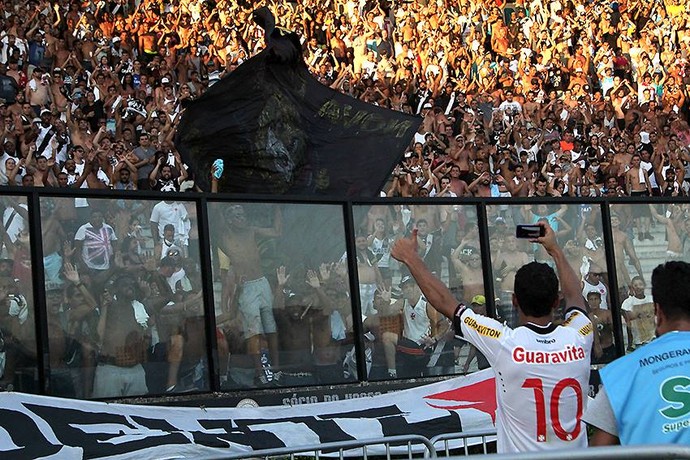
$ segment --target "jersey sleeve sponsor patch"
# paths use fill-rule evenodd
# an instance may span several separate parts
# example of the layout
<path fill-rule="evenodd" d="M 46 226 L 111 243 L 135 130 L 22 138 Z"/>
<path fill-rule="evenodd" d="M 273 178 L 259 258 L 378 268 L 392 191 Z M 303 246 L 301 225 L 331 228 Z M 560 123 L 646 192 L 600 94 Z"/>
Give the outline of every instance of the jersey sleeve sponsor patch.
<path fill-rule="evenodd" d="M 577 332 L 578 336 L 584 341 L 583 343 L 587 344 L 593 342 L 594 338 L 594 327 L 588 315 L 577 307 L 572 307 L 566 314 L 565 322 L 561 326 L 566 327 Z"/>
<path fill-rule="evenodd" d="M 579 329 L 578 332 L 580 335 L 585 336 L 589 335 L 593 333 L 593 327 L 591 323 L 592 322 L 590 322 Z"/>
<path fill-rule="evenodd" d="M 467 307 L 455 313 L 454 324 L 456 336 L 468 342 L 476 347 L 487 359 L 492 366 L 495 362 L 495 360 L 503 347 L 506 340 L 510 335 L 510 328 L 494 319 L 476 313 Z"/>
<path fill-rule="evenodd" d="M 502 333 L 498 330 L 488 326 L 479 324 L 475 319 L 469 316 L 467 316 L 463 319 L 463 323 L 468 327 L 476 331 L 480 335 L 494 339 L 499 339 Z"/>
<path fill-rule="evenodd" d="M 592 334 L 593 330 L 592 322 L 586 313 L 576 307 L 572 307 L 566 314 L 565 320 L 562 324 L 563 327 L 571 327 L 569 328 L 577 329 L 579 334 L 585 337 Z"/>
<path fill-rule="evenodd" d="M 570 314 L 565 320 L 562 324 L 562 326 L 566 327 L 568 326 L 576 320 L 581 313 L 577 310 L 573 310 Z"/>

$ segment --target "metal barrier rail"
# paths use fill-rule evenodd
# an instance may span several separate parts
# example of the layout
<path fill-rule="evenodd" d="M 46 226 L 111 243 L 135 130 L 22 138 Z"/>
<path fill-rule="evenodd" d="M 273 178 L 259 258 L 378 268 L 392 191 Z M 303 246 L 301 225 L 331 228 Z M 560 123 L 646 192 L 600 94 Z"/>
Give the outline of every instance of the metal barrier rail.
<path fill-rule="evenodd" d="M 482 445 L 482 454 L 488 454 L 487 443 L 495 440 L 496 434 L 496 430 L 476 430 L 463 432 L 443 434 L 432 437 L 430 441 L 436 450 L 437 454 L 445 453 L 445 457 L 451 457 L 450 451 L 462 448 L 465 456 L 470 455 L 469 447 Z M 462 444 L 455 447 L 451 447 L 451 442 L 462 440 Z M 437 445 L 443 441 L 443 447 L 438 449 Z M 475 438 L 480 438 L 480 442 L 471 442 Z"/>
<path fill-rule="evenodd" d="M 568 460 L 590 460 L 613 459 L 640 460 L 679 459 L 690 460 L 690 446 L 683 446 L 668 444 L 662 445 L 630 446 L 591 447 L 586 449 L 572 450 L 563 450 L 508 454 L 488 453 L 487 443 L 495 440 L 496 430 L 478 430 L 465 432 L 444 434 L 433 437 L 431 441 L 439 457 L 443 455 L 449 459 L 465 459 L 469 455 L 473 455 L 467 447 L 482 445 L 482 460 Z M 458 455 L 450 455 L 450 450 L 455 450 L 463 448 L 463 453 Z M 455 440 L 463 440 L 462 445 L 454 446 L 449 445 Z M 472 438 L 480 438 L 481 442 L 472 443 Z M 443 442 L 443 447 L 438 446 L 439 442 Z"/>
<path fill-rule="evenodd" d="M 535 452 L 516 454 L 494 454 L 483 456 L 481 460 L 598 460 L 642 460 L 679 459 L 690 460 L 690 446 L 668 445 L 647 445 L 598 447 L 576 450 L 564 450 Z M 449 457 L 455 460 L 467 459 L 462 456 Z"/>
<path fill-rule="evenodd" d="M 344 441 L 302 446 L 257 450 L 239 454 L 206 456 L 200 458 L 204 460 L 222 460 L 255 459 L 260 458 L 267 459 L 278 456 L 293 460 L 296 454 L 311 456 L 318 460 L 322 455 L 334 459 L 332 452 L 337 451 L 339 460 L 346 458 L 345 451 L 356 449 L 361 449 L 361 454 L 356 454 L 356 458 L 368 459 L 368 455 L 373 455 L 379 458 L 383 456 L 388 460 L 394 455 L 398 458 L 405 454 L 400 452 L 400 449 L 406 447 L 406 454 L 408 459 L 419 458 L 437 458 L 436 452 L 430 440 L 420 435 L 402 435 L 378 438 Z M 422 445 L 424 449 L 422 456 L 417 456 L 413 450 L 413 445 Z M 378 451 L 370 454 L 367 449 L 376 446 L 382 446 L 381 450 L 385 449 L 385 454 Z M 323 455 L 325 450 L 329 455 Z M 395 453 L 391 451 L 395 448 Z"/>
<path fill-rule="evenodd" d="M 420 435 L 405 435 L 359 440 L 345 441 L 295 447 L 258 450 L 239 454 L 198 457 L 203 460 L 223 460 L 285 458 L 294 459 L 297 454 L 318 459 L 322 456 L 333 459 L 336 450 L 338 459 L 342 460 L 346 458 L 345 452 L 360 448 L 362 453 L 356 454 L 349 453 L 348 457 L 368 459 L 370 455 L 391 460 L 393 454 L 397 459 L 402 455 L 399 448 L 406 446 L 408 459 L 419 458 L 441 458 L 437 455 L 445 453 L 444 459 L 453 460 L 466 460 L 469 455 L 482 455 L 482 460 L 648 460 L 670 459 L 690 460 L 690 446 L 666 445 L 592 447 L 584 449 L 572 449 L 536 452 L 501 454 L 488 454 L 487 443 L 495 441 L 496 430 L 479 430 L 462 433 L 452 433 L 435 436 L 430 440 Z M 412 445 L 422 445 L 425 449 L 421 457 L 413 451 Z M 384 445 L 385 453 L 378 452 L 368 452 L 368 448 Z M 470 453 L 468 447 L 482 445 L 482 453 Z M 463 454 L 450 456 L 450 450 L 464 449 Z M 463 441 L 462 446 L 451 447 L 452 441 Z M 437 450 L 436 445 L 440 442 L 444 442 L 443 451 Z M 481 443 L 470 443 L 473 438 L 481 438 Z M 397 448 L 394 453 L 391 448 Z"/>

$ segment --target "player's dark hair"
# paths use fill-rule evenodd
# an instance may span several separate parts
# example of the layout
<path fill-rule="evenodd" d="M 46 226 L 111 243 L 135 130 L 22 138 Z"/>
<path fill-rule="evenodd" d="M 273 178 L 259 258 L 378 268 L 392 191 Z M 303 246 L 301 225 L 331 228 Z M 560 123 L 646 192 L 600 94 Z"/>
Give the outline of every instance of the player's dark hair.
<path fill-rule="evenodd" d="M 685 318 L 690 318 L 690 264 L 680 261 L 670 261 L 656 267 L 653 271 L 651 280 L 652 284 L 652 293 L 653 301 L 657 303 L 668 319 L 673 320 Z"/>
<path fill-rule="evenodd" d="M 542 317 L 550 314 L 558 298 L 558 291 L 559 281 L 553 269 L 545 263 L 532 262 L 523 266 L 516 272 L 514 286 L 514 291 L 520 308 L 526 316 Z"/>

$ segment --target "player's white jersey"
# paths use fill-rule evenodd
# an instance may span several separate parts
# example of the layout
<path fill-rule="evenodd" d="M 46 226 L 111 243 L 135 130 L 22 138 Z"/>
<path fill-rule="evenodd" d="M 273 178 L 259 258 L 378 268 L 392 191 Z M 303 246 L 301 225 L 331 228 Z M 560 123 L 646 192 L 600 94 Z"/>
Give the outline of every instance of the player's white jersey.
<path fill-rule="evenodd" d="M 493 319 L 475 313 L 462 305 L 456 312 L 454 323 L 457 336 L 466 340 L 479 349 L 486 357 L 495 373 L 497 405 L 496 421 L 497 433 L 497 448 L 499 453 L 587 447 L 586 426 L 580 420 L 587 401 L 593 336 L 592 323 L 584 312 L 576 308 L 568 308 L 563 325 L 538 326 L 532 323 L 512 329 Z"/>

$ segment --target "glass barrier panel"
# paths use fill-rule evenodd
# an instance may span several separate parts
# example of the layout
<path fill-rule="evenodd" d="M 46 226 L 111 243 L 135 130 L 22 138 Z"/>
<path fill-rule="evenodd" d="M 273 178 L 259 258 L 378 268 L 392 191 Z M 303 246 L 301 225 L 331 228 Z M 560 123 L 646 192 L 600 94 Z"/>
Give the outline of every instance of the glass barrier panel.
<path fill-rule="evenodd" d="M 556 233 L 557 239 L 571 266 L 580 277 L 583 295 L 589 304 L 592 320 L 596 328 L 595 346 L 593 352 L 593 363 L 606 363 L 616 358 L 610 302 L 609 280 L 607 271 L 600 206 L 595 204 L 536 204 L 532 205 L 487 205 L 492 267 L 494 279 L 494 296 L 498 318 L 512 327 L 518 326 L 518 313 L 512 302 L 515 274 L 520 267 L 532 261 L 544 263 L 555 268 L 553 261 L 540 245 L 516 237 L 516 224 L 532 224 L 542 221 L 547 221 Z M 560 302 L 554 313 L 554 320 L 558 323 L 564 321 L 565 303 Z"/>
<path fill-rule="evenodd" d="M 353 210 L 356 234 L 357 262 L 367 353 L 371 355 L 370 380 L 377 380 L 451 374 L 476 370 L 478 363 L 481 369 L 485 361 L 475 355 L 464 341 L 455 339 L 451 323 L 426 302 L 414 280 L 410 278 L 406 268 L 390 256 L 390 249 L 395 240 L 417 229 L 419 250 L 429 268 L 448 286 L 458 299 L 478 309 L 485 308 L 484 290 L 476 210 L 476 206 L 422 204 L 424 205 L 390 205 L 356 206 Z"/>
<path fill-rule="evenodd" d="M 651 294 L 651 275 L 656 266 L 670 260 L 688 260 L 689 245 L 684 244 L 690 226 L 688 216 L 690 205 L 686 204 L 617 204 L 611 205 L 611 223 L 615 248 L 615 257 L 621 303 L 621 312 L 624 322 L 625 349 L 629 352 L 653 339 L 655 335 L 654 309 Z"/>
<path fill-rule="evenodd" d="M 579 273 L 596 331 L 593 364 L 604 364 L 616 358 L 612 315 L 622 315 L 624 347 L 630 351 L 648 342 L 655 335 L 650 283 L 652 270 L 663 261 L 689 258 L 685 235 L 690 233 L 689 204 L 611 204 L 611 221 L 620 305 L 612 305 L 599 204 L 486 205 L 494 291 L 485 294 L 476 210 L 474 205 L 359 205 L 354 207 L 354 243 L 362 317 L 353 316 L 347 264 L 345 228 L 342 205 L 241 203 L 209 203 L 211 254 L 221 388 L 232 389 L 341 383 L 350 381 L 399 379 L 471 372 L 489 365 L 470 345 L 453 338 L 449 322 L 428 306 L 404 268 L 389 255 L 393 241 L 417 228 L 419 248 L 428 266 L 462 302 L 485 314 L 487 295 L 493 295 L 498 319 L 514 327 L 518 321 L 512 298 L 515 271 L 530 260 L 553 264 L 540 246 L 515 238 L 515 225 L 546 220 L 552 225 L 573 268 Z M 41 197 L 40 202 L 48 329 L 48 392 L 52 395 L 82 398 L 106 398 L 210 390 L 199 256 L 199 238 L 195 202 Z M 3 196 L 4 235 L 0 256 L 0 297 L 5 299 L 4 319 L 0 322 L 0 388 L 38 393 L 34 308 L 26 198 Z M 366 376 L 358 376 L 356 342 L 365 345 Z M 361 321 L 363 337 L 354 337 L 354 321 Z M 564 303 L 555 310 L 555 321 L 563 321 Z"/>
<path fill-rule="evenodd" d="M 342 205 L 235 203 L 212 202 L 208 206 L 210 219 L 215 308 L 222 389 L 253 388 L 341 383 L 357 380 L 356 363 L 353 341 L 353 320 Z"/>
<path fill-rule="evenodd" d="M 31 243 L 29 235 L 28 207 L 26 197 L 2 195 L 0 199 L 2 210 L 2 243 L 0 254 L 0 326 L 0 391 L 18 391 L 36 394 L 40 389 L 38 382 L 35 312 L 31 266 Z"/>
<path fill-rule="evenodd" d="M 48 388 L 51 395 L 82 398 L 109 398 L 210 390 L 199 258 L 198 238 L 194 238 L 196 221 L 196 207 L 194 202 L 144 200 L 61 198 L 42 197 L 40 201 L 43 236 L 43 255 L 46 286 L 50 371 Z"/>

